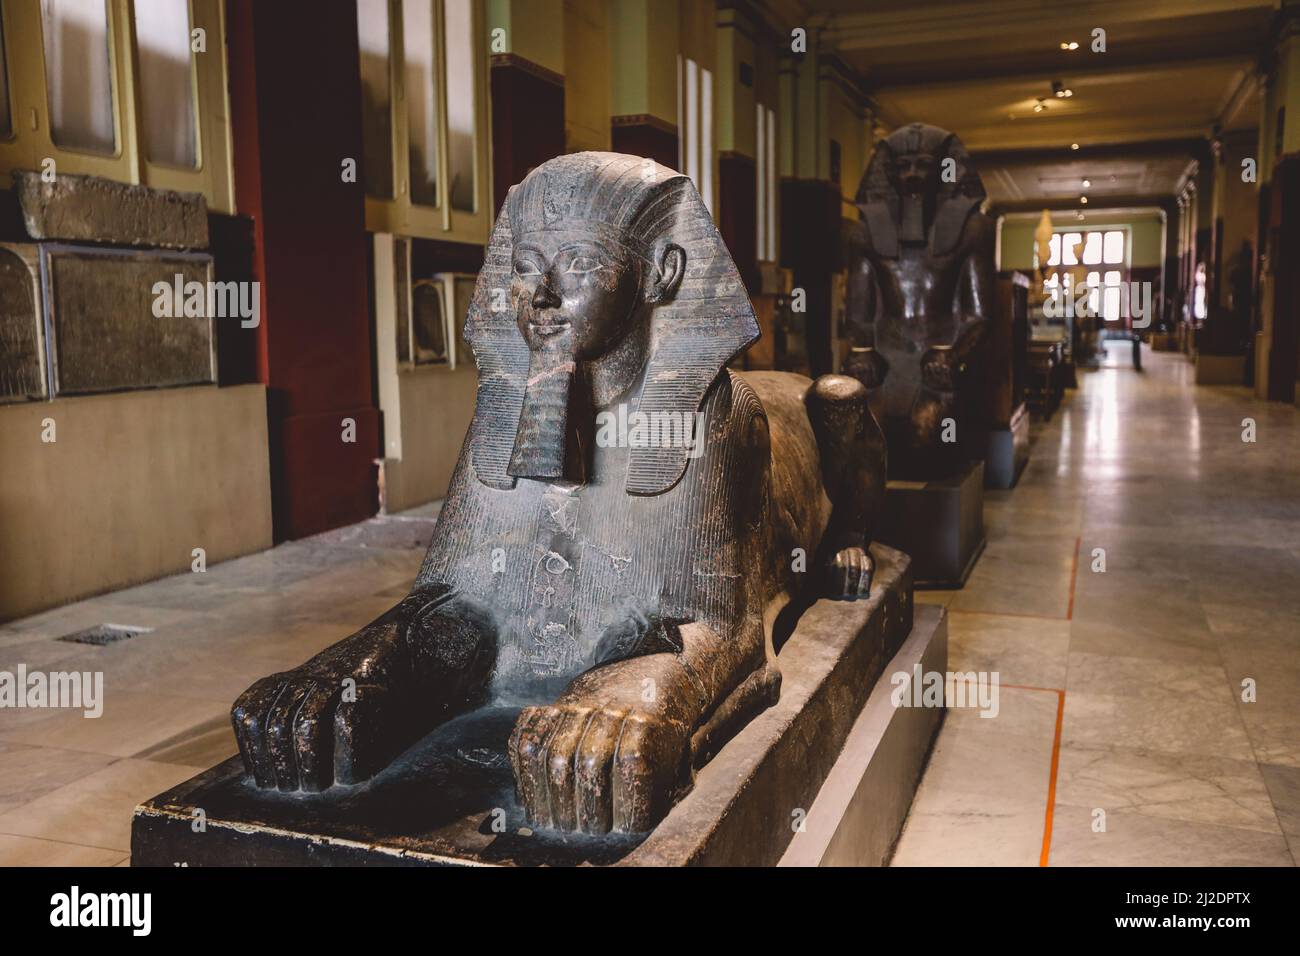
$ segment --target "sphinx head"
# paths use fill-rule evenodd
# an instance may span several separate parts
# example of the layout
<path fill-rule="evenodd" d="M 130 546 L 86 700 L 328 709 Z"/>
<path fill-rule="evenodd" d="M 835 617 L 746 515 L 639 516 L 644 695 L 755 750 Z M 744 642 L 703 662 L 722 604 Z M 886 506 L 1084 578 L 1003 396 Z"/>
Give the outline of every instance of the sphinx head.
<path fill-rule="evenodd" d="M 465 326 L 480 372 L 479 398 L 471 440 L 477 477 L 493 487 L 511 487 L 516 479 L 589 481 L 595 417 L 593 410 L 619 401 L 636 402 L 640 410 L 694 412 L 726 362 L 758 335 L 745 288 L 691 179 L 646 159 L 611 153 L 585 152 L 556 157 L 531 171 L 509 194 L 494 228 Z M 678 448 L 633 449 L 625 482 L 629 494 L 657 494 L 678 481 L 687 460 Z"/>

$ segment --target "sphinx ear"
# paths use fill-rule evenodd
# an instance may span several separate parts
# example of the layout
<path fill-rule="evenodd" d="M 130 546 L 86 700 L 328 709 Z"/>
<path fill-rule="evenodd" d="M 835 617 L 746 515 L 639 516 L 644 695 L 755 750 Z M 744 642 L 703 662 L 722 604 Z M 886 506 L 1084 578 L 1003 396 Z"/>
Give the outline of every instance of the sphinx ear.
<path fill-rule="evenodd" d="M 672 243 L 666 245 L 658 255 L 657 272 L 647 285 L 646 302 L 655 303 L 671 300 L 678 290 L 686 268 L 686 253 L 680 246 Z"/>

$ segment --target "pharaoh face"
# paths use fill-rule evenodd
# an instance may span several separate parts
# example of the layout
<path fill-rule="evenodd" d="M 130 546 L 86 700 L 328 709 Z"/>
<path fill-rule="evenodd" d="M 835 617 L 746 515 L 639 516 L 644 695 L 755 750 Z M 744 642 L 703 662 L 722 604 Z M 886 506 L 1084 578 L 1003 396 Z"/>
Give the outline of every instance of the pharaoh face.
<path fill-rule="evenodd" d="M 931 154 L 923 152 L 900 153 L 894 160 L 900 189 L 905 196 L 918 197 L 924 194 L 929 185 L 934 171 L 935 161 Z"/>
<path fill-rule="evenodd" d="M 559 350 L 579 361 L 595 361 L 610 351 L 647 318 L 641 305 L 642 261 L 610 238 L 597 236 L 577 222 L 564 229 L 531 231 L 520 237 L 513 247 L 512 292 L 518 328 L 532 351 Z"/>

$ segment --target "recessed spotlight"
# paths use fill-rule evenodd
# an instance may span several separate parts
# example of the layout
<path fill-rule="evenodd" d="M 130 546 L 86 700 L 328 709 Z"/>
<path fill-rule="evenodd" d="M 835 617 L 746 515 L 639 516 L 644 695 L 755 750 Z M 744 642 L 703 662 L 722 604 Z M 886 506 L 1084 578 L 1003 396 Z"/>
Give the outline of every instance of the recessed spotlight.
<path fill-rule="evenodd" d="M 1085 205 L 1090 201 L 1086 195 L 1080 197 L 1080 203 Z"/>
<path fill-rule="evenodd" d="M 1060 50 L 1073 51 L 1078 49 L 1079 45 L 1078 41 L 1062 41 L 1060 44 Z"/>
<path fill-rule="evenodd" d="M 1091 187 L 1091 181 L 1088 179 L 1082 179 L 1082 187 L 1086 189 Z"/>
<path fill-rule="evenodd" d="M 1033 110 L 1035 113 L 1039 113 L 1045 110 L 1046 107 L 1044 101 L 1040 99 L 1034 104 Z"/>
<path fill-rule="evenodd" d="M 1070 143 L 1070 150 L 1077 150 L 1080 148 L 1080 144 L 1076 143 Z"/>

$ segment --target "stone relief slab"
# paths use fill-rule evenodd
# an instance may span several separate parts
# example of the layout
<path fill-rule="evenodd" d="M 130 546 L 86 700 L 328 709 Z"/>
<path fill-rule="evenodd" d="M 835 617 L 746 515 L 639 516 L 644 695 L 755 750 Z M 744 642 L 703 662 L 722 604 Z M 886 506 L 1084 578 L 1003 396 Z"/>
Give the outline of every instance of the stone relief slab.
<path fill-rule="evenodd" d="M 88 241 L 178 249 L 205 249 L 209 241 L 206 199 L 198 193 L 154 189 L 139 185 L 124 184 L 96 177 L 60 173 L 52 183 L 44 180 L 39 172 L 17 171 L 13 174 L 27 232 L 35 240 Z"/>
<path fill-rule="evenodd" d="M 204 254 L 128 251 L 43 243 L 41 249 L 53 396 L 208 383 L 217 381 L 215 329 L 205 294 L 200 309 L 187 309 L 185 290 L 210 289 L 213 276 L 212 256 Z M 168 300 L 159 308 L 160 295 Z M 161 283 L 170 291 L 161 294 Z"/>
<path fill-rule="evenodd" d="M 41 303 L 38 248 L 33 245 L 0 243 L 0 403 L 45 399 L 47 394 L 43 322 Z"/>

